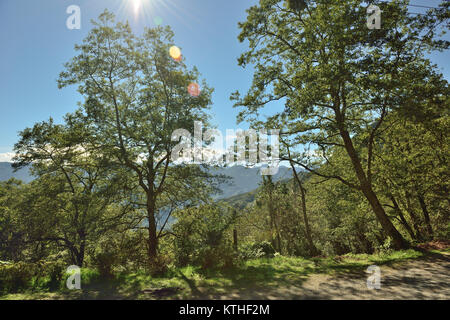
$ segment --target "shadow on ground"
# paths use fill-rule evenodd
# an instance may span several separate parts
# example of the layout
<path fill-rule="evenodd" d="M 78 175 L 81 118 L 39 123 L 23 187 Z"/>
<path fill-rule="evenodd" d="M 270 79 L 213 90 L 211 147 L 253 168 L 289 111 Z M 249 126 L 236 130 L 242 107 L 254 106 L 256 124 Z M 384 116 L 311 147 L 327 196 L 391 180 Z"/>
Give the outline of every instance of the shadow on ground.
<path fill-rule="evenodd" d="M 273 274 L 274 283 L 262 283 L 249 278 L 245 282 L 236 275 L 228 277 L 231 282 L 228 286 L 210 288 L 206 287 L 196 287 L 196 293 L 190 297 L 194 299 L 214 299 L 218 300 L 239 299 L 251 299 L 262 300 L 269 299 L 300 300 L 331 299 L 371 300 L 384 299 L 402 300 L 407 299 L 417 300 L 428 299 L 441 299 L 446 300 L 450 299 L 450 257 L 438 254 L 432 254 L 420 259 L 394 264 L 389 263 L 381 266 L 381 286 L 380 290 L 368 289 L 366 267 L 345 264 L 341 266 L 334 266 L 332 274 L 309 274 L 308 270 L 300 274 L 296 274 L 289 278 L 289 272 L 277 270 L 267 270 Z M 277 279 L 277 272 L 283 273 L 283 277 Z M 263 270 L 254 270 L 256 275 Z"/>

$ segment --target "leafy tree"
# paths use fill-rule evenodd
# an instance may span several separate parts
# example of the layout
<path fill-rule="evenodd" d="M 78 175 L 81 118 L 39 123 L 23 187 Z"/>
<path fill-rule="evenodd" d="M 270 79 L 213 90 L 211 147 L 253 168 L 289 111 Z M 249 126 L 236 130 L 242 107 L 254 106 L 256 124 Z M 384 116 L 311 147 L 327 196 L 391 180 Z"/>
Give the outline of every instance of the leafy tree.
<path fill-rule="evenodd" d="M 434 238 L 433 221 L 435 220 L 434 226 L 440 228 L 447 223 L 448 210 L 444 209 L 448 206 L 449 175 L 447 161 L 449 155 L 448 116 L 443 109 L 439 117 L 423 123 L 416 122 L 393 115 L 386 123 L 384 132 L 375 151 L 376 155 L 375 167 L 379 174 L 376 182 L 380 189 L 393 203 L 388 206 L 395 210 L 401 222 L 413 239 L 421 240 Z M 415 233 L 409 225 L 412 222 Z M 409 220 L 403 212 L 408 212 Z"/>
<path fill-rule="evenodd" d="M 133 205 L 125 198 L 129 196 L 124 187 L 126 183 L 126 176 L 118 170 L 111 170 L 104 155 L 96 150 L 87 138 L 88 134 L 82 124 L 73 121 L 72 116 L 68 114 L 65 125 L 55 125 L 51 119 L 47 122 L 38 123 L 20 133 L 21 139 L 15 146 L 16 153 L 14 167 L 19 168 L 32 165 L 32 172 L 36 178 L 24 192 L 22 199 L 15 204 L 22 227 L 26 231 L 27 242 L 53 242 L 69 251 L 72 263 L 83 267 L 87 247 L 94 245 L 102 234 L 121 225 L 133 224 Z"/>
<path fill-rule="evenodd" d="M 203 197 L 208 191 L 205 186 L 211 177 L 200 166 L 176 165 L 172 163 L 172 152 L 178 141 L 171 141 L 174 130 L 183 128 L 193 133 L 194 121 L 202 121 L 206 127 L 208 117 L 205 111 L 211 102 L 211 90 L 203 81 L 201 94 L 197 97 L 190 96 L 187 89 L 188 85 L 193 82 L 198 82 L 199 75 L 196 69 L 188 70 L 183 61 L 175 61 L 169 54 L 169 50 L 173 43 L 173 33 L 169 27 L 163 28 L 146 29 L 141 37 L 134 36 L 128 23 L 115 23 L 113 15 L 105 10 L 81 45 L 75 47 L 79 54 L 66 64 L 66 71 L 62 72 L 58 81 L 60 88 L 78 83 L 78 90 L 85 98 L 81 111 L 83 122 L 90 127 L 99 152 L 109 159 L 114 167 L 125 168 L 128 173 L 134 176 L 134 182 L 129 186 L 135 186 L 142 190 L 143 201 L 137 203 L 145 208 L 148 237 L 148 255 L 150 259 L 156 258 L 158 245 L 158 229 L 165 226 L 157 226 L 158 218 L 169 204 L 185 201 L 189 202 L 190 197 Z"/>
<path fill-rule="evenodd" d="M 418 118 L 428 116 L 447 101 L 448 85 L 442 76 L 423 54 L 427 51 L 448 49 L 448 42 L 437 39 L 440 24 L 448 17 L 448 3 L 443 3 L 438 10 L 433 10 L 422 16 L 411 17 L 407 12 L 407 1 L 385 3 L 377 1 L 370 2 L 381 6 L 383 26 L 380 30 L 369 30 L 366 25 L 367 18 L 365 2 L 361 0 L 332 1 L 328 0 L 310 0 L 304 10 L 293 10 L 277 0 L 260 0 L 259 4 L 248 9 L 247 21 L 240 23 L 239 41 L 248 40 L 250 49 L 239 57 L 239 65 L 255 64 L 255 71 L 252 86 L 243 98 L 237 91 L 232 97 L 244 110 L 240 113 L 239 120 L 248 119 L 255 127 L 280 128 L 284 145 L 297 151 L 289 158 L 283 150 L 281 159 L 289 160 L 324 178 L 333 178 L 360 192 L 365 196 L 383 229 L 393 240 L 396 248 L 406 248 L 408 244 L 389 219 L 374 188 L 373 177 L 374 148 L 379 135 L 379 130 L 389 113 L 396 109 L 402 114 L 414 113 Z M 329 157 L 338 149 L 344 149 L 353 173 L 347 178 L 332 165 L 327 166 L 328 172 L 320 172 L 317 167 L 325 163 L 330 164 Z M 274 101 L 283 101 L 286 109 L 271 116 L 264 122 L 257 119 L 260 109 Z M 316 151 L 303 156 L 298 147 L 303 144 Z"/>
<path fill-rule="evenodd" d="M 21 255 L 24 249 L 24 234 L 21 230 L 16 208 L 16 203 L 22 201 L 22 196 L 26 189 L 22 182 L 14 179 L 11 179 L 5 182 L 0 182 L 0 260 L 9 260 L 18 261 L 25 258 Z"/>
<path fill-rule="evenodd" d="M 175 236 L 175 248 L 176 258 L 179 265 L 185 265 L 189 263 L 198 264 L 206 268 L 222 265 L 226 267 L 233 263 L 233 250 L 231 244 L 229 232 L 236 220 L 237 214 L 235 210 L 222 203 L 215 204 L 205 204 L 198 206 L 185 208 L 177 211 L 175 214 L 176 220 L 172 228 L 172 235 Z"/>
<path fill-rule="evenodd" d="M 359 192 L 334 179 L 324 181 L 321 177 L 312 175 L 304 184 L 307 189 L 308 213 L 312 221 L 312 226 L 315 231 L 315 241 L 322 252 L 328 255 L 342 255 L 350 252 L 355 253 L 372 253 L 383 245 L 388 240 L 384 234 L 363 195 Z"/>

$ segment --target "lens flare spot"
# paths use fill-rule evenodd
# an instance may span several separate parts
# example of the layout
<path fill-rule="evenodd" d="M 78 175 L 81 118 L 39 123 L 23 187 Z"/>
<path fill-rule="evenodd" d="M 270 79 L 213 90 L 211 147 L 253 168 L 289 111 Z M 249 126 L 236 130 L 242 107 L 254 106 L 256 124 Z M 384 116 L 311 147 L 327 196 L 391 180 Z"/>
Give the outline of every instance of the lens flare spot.
<path fill-rule="evenodd" d="M 200 86 L 196 83 L 190 83 L 188 87 L 188 93 L 193 97 L 198 97 L 200 94 Z"/>
<path fill-rule="evenodd" d="M 156 16 L 153 20 L 154 24 L 158 26 L 162 24 L 163 23 L 163 19 L 159 16 Z"/>
<path fill-rule="evenodd" d="M 177 59 L 180 59 L 181 61 L 181 50 L 176 46 L 172 46 L 169 51 L 170 55 L 173 59 L 177 61 Z"/>

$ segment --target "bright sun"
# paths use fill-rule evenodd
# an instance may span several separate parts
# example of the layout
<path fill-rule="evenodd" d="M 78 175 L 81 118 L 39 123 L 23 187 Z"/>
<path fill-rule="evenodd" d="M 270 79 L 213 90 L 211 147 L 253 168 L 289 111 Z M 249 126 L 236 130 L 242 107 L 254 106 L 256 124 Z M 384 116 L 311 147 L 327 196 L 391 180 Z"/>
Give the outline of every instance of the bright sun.
<path fill-rule="evenodd" d="M 137 13 L 138 13 L 139 10 L 141 6 L 142 2 L 142 0 L 132 0 L 134 8 L 134 12 Z"/>

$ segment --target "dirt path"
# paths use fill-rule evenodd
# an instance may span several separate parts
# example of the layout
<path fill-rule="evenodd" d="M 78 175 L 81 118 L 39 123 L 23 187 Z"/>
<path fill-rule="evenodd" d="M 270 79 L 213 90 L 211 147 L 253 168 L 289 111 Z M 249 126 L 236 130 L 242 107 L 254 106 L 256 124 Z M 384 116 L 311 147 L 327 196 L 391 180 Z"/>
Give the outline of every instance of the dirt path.
<path fill-rule="evenodd" d="M 354 299 L 365 300 L 388 299 L 400 300 L 407 299 L 450 299 L 450 256 L 439 256 L 406 262 L 392 266 L 381 266 L 381 286 L 379 290 L 367 288 L 367 279 L 368 275 L 364 272 L 350 273 L 332 275 L 316 274 L 309 276 L 304 282 L 280 288 L 255 290 L 243 292 L 236 291 L 221 295 L 211 295 L 202 297 L 208 299 L 293 299 L 297 300 L 310 299 Z"/>
<path fill-rule="evenodd" d="M 450 255 L 433 254 L 421 259 L 399 262 L 389 266 L 385 265 L 381 266 L 381 288 L 377 290 L 367 288 L 367 279 L 369 274 L 363 271 L 346 272 L 331 274 L 314 274 L 304 275 L 290 274 L 280 282 L 271 285 L 261 284 L 257 287 L 251 285 L 243 289 L 222 289 L 223 293 L 218 292 L 219 288 L 196 286 L 193 282 L 188 280 L 192 287 L 192 292 L 186 296 L 177 298 L 185 299 L 228 300 L 238 299 L 271 300 L 339 299 L 362 300 L 390 299 L 397 300 L 415 299 L 422 300 L 450 300 Z M 89 291 L 68 294 L 54 293 L 35 293 L 31 295 L 14 294 L 8 296 L 8 299 L 140 299 L 155 299 L 155 296 L 139 292 L 134 295 L 124 294 L 107 290 Z"/>

